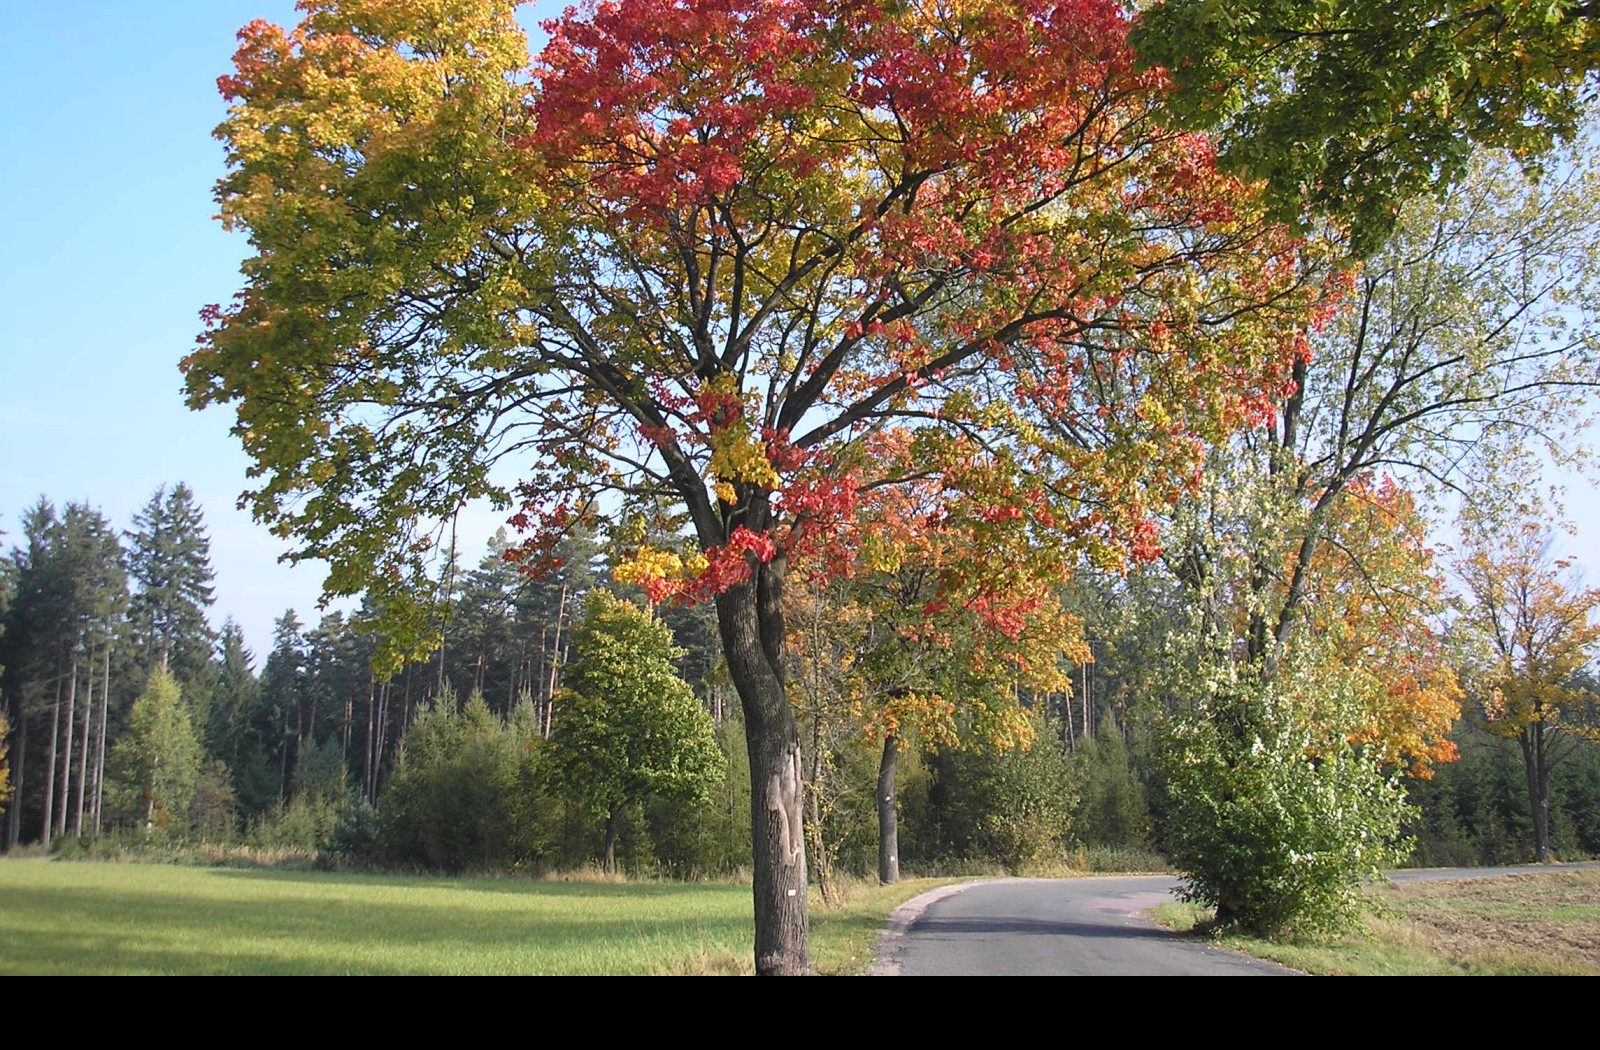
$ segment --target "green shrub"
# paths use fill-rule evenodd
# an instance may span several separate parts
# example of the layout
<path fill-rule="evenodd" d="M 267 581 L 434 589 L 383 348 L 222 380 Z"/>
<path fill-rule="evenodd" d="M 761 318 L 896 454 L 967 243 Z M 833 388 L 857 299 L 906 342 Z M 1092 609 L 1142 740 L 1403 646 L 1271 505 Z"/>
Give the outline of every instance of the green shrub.
<path fill-rule="evenodd" d="M 1407 812 L 1404 791 L 1373 754 L 1347 741 L 1360 716 L 1356 705 L 1333 680 L 1315 683 L 1316 701 L 1267 686 L 1249 690 L 1236 680 L 1231 690 L 1199 700 L 1171 722 L 1165 767 L 1170 819 L 1164 848 L 1186 881 L 1185 898 L 1215 907 L 1217 926 L 1272 937 L 1289 930 L 1331 930 L 1351 925 L 1361 910 L 1360 889 L 1364 879 L 1401 860 L 1400 827 Z M 1279 679 L 1293 679 L 1287 667 Z"/>
<path fill-rule="evenodd" d="M 950 848 L 967 860 L 993 859 L 1013 870 L 1060 859 L 1064 854 L 1078 797 L 1069 760 L 1053 728 L 1040 719 L 1032 747 L 1001 749 L 980 742 L 941 757 L 939 776 L 943 783 L 942 826 Z"/>
<path fill-rule="evenodd" d="M 522 739 L 528 720 L 515 718 L 509 723 L 494 716 L 481 696 L 475 695 L 460 709 L 448 693 L 418 715 L 404 737 L 400 761 L 380 800 L 378 844 L 389 860 L 452 872 L 506 867 L 523 858 L 530 843 L 518 826 L 532 816 L 533 805 L 527 795 L 536 789 L 535 778 L 524 768 L 534 741 Z"/>

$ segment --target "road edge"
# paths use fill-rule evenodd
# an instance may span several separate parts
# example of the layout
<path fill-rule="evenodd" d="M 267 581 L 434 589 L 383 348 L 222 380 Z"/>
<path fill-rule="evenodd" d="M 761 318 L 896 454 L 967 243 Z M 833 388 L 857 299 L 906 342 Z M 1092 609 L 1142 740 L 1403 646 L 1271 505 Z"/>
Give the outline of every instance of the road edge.
<path fill-rule="evenodd" d="M 889 915 L 875 947 L 873 960 L 865 976 L 900 976 L 899 945 L 910 928 L 933 904 L 978 885 L 994 881 L 1003 881 L 1003 878 L 980 878 L 935 888 L 898 905 Z"/>

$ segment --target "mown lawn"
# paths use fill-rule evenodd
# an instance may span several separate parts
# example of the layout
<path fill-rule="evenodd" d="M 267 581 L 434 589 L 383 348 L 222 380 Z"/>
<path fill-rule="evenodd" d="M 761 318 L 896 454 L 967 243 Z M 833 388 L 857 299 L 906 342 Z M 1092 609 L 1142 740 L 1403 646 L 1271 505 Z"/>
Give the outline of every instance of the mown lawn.
<path fill-rule="evenodd" d="M 752 935 L 750 888 L 738 884 L 599 883 L 356 875 L 147 865 L 0 860 L 0 974 L 627 974 L 748 972 Z M 864 970 L 883 919 L 895 905 L 938 883 L 926 879 L 886 888 L 858 887 L 835 909 L 813 903 L 813 955 L 824 974 Z"/>
<path fill-rule="evenodd" d="M 1389 884 L 1373 890 L 1379 912 L 1367 921 L 1363 934 L 1331 939 L 1307 939 L 1273 942 L 1241 937 L 1223 937 L 1221 944 L 1312 973 L 1362 975 L 1600 975 L 1600 870 L 1575 872 L 1543 873 L 1471 880 Z M 1206 916 L 1192 905 L 1172 904 L 1155 909 L 1154 918 L 1174 928 L 1187 929 Z"/>

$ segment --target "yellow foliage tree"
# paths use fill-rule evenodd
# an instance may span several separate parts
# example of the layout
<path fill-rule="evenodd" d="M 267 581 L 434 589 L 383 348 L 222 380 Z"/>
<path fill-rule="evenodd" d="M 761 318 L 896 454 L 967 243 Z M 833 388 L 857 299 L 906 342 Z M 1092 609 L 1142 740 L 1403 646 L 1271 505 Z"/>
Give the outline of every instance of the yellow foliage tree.
<path fill-rule="evenodd" d="M 1600 588 L 1583 588 L 1570 561 L 1551 558 L 1551 536 L 1536 522 L 1498 529 L 1489 521 L 1468 521 L 1464 527 L 1464 552 L 1457 566 L 1467 597 L 1460 633 L 1468 648 L 1472 669 L 1470 681 L 1481 700 L 1482 724 L 1489 732 L 1518 742 L 1522 751 L 1538 861 L 1550 861 L 1549 826 L 1550 779 L 1552 770 L 1582 743 L 1600 741 L 1600 698 L 1582 674 L 1600 649 L 1600 626 L 1594 619 L 1600 608 Z"/>

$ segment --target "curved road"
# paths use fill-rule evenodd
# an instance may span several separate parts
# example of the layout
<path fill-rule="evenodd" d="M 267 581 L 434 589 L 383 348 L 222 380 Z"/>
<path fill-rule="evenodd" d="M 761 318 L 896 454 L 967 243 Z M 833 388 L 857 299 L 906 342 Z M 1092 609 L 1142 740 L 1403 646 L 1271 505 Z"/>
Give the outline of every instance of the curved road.
<path fill-rule="evenodd" d="M 918 914 L 893 919 L 872 971 L 877 974 L 919 976 L 960 975 L 1293 975 L 1295 971 L 1182 937 L 1139 918 L 1138 913 L 1171 899 L 1178 880 L 1165 876 L 1115 876 L 1066 879 L 1003 879 L 949 888 Z"/>
<path fill-rule="evenodd" d="M 1294 975 L 1296 971 L 1209 945 L 1162 929 L 1138 917 L 1139 913 L 1171 899 L 1179 881 L 1169 876 L 1113 876 L 1064 879 L 1000 879 L 945 887 L 910 901 L 892 915 L 871 972 L 883 975 Z M 1472 878 L 1596 867 L 1593 863 L 1550 867 L 1409 870 L 1389 873 L 1396 882 Z"/>

